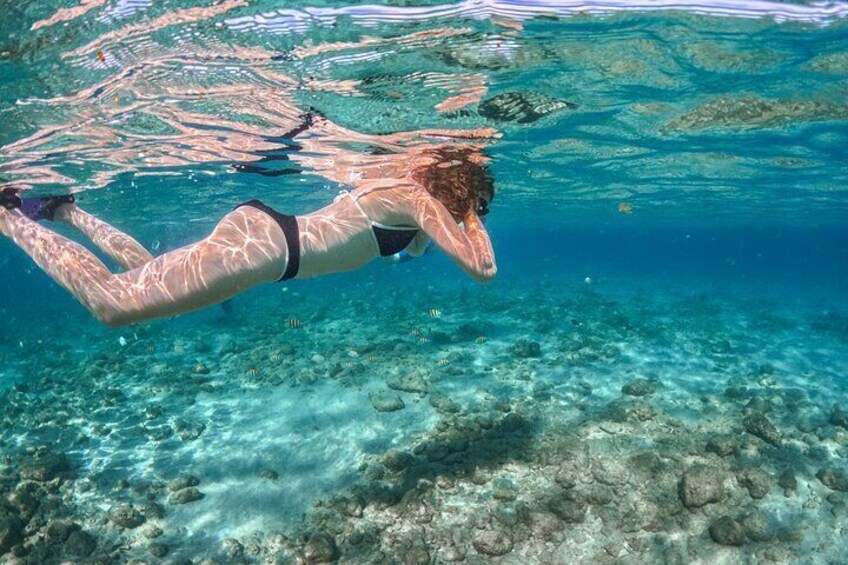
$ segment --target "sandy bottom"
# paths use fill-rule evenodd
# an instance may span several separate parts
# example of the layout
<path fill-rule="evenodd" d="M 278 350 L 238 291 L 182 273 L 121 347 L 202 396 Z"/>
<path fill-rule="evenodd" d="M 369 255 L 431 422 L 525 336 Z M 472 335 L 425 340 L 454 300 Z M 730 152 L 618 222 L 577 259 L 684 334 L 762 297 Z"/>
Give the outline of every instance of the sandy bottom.
<path fill-rule="evenodd" d="M 308 282 L 234 301 L 232 314 L 214 310 L 181 320 L 116 331 L 88 324 L 80 334 L 59 331 L 49 353 L 32 337 L 5 346 L 0 418 L 0 561 L 12 563 L 317 563 L 338 561 L 345 563 L 835 563 L 848 561 L 846 496 L 848 444 L 848 308 L 819 296 L 783 291 L 765 299 L 760 289 L 674 286 L 652 280 L 572 286 L 551 279 L 521 286 L 404 288 L 400 283 L 383 292 L 366 279 L 343 292 Z"/>

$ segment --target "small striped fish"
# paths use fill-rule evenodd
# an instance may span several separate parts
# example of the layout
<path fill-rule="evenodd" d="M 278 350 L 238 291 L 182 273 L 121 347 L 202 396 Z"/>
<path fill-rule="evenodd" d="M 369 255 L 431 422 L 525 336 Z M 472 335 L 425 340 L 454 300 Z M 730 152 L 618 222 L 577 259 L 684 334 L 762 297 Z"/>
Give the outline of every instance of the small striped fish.
<path fill-rule="evenodd" d="M 281 358 L 281 356 L 279 352 L 272 352 L 269 357 L 271 361 L 279 361 Z"/>
<path fill-rule="evenodd" d="M 440 366 L 446 366 L 450 364 L 450 362 L 448 359 L 442 358 L 437 361 L 437 365 Z"/>
<path fill-rule="evenodd" d="M 428 313 L 429 317 L 434 318 L 439 318 L 443 315 L 442 314 L 441 310 L 437 309 L 430 309 Z"/>
<path fill-rule="evenodd" d="M 426 337 L 420 337 L 418 341 L 418 342 L 422 344 L 426 344 L 430 342 L 430 339 Z"/>
<path fill-rule="evenodd" d="M 478 336 L 475 340 L 476 343 L 481 344 L 486 342 L 487 340 L 488 339 L 484 336 Z"/>
<path fill-rule="evenodd" d="M 294 329 L 299 329 L 303 327 L 303 325 L 302 321 L 296 318 L 291 318 L 287 320 L 288 327 Z"/>
<path fill-rule="evenodd" d="M 251 368 L 247 370 L 247 375 L 251 377 L 253 377 L 257 376 L 259 372 L 258 370 L 254 368 Z"/>

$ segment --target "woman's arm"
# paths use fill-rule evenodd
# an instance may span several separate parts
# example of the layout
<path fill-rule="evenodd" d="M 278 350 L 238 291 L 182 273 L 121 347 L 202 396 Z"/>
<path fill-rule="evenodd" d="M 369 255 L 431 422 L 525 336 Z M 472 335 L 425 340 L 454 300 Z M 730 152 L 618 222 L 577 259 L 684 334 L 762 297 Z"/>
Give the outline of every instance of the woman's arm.
<path fill-rule="evenodd" d="M 494 255 L 488 234 L 476 214 L 470 213 L 464 218 L 465 231 L 461 230 L 445 206 L 423 189 L 417 189 L 418 193 L 413 203 L 412 215 L 416 222 L 429 237 L 468 274 L 480 282 L 490 282 L 497 272 Z"/>

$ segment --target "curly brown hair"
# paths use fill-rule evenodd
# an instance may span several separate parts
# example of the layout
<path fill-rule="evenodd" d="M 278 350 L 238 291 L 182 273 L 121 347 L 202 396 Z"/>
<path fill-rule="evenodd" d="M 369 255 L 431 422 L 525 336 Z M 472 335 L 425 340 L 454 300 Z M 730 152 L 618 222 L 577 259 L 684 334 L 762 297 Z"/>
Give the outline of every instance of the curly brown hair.
<path fill-rule="evenodd" d="M 424 187 L 428 192 L 442 203 L 456 220 L 460 221 L 471 211 L 482 215 L 488 212 L 488 205 L 495 193 L 493 178 L 486 164 L 480 163 L 486 159 L 477 150 L 466 147 L 441 147 L 427 152 L 434 161 L 413 171 L 413 179 Z"/>

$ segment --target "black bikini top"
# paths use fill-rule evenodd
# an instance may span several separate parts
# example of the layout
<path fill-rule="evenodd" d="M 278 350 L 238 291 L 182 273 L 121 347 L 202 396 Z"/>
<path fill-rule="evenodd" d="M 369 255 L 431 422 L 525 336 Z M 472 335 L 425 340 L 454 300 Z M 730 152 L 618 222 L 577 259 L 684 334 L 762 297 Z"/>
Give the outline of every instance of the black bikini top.
<path fill-rule="evenodd" d="M 347 191 L 342 191 L 337 198 L 345 196 L 350 197 L 354 204 L 362 214 L 370 223 L 372 231 L 380 256 L 391 256 L 404 250 L 412 241 L 419 232 L 420 228 L 416 226 L 393 226 L 384 224 L 371 220 L 359 204 L 357 197 Z"/>
<path fill-rule="evenodd" d="M 372 221 L 372 228 L 378 247 L 381 256 L 390 256 L 400 252 L 406 248 L 412 241 L 421 229 L 416 227 L 396 226 L 388 226 L 376 223 Z"/>

